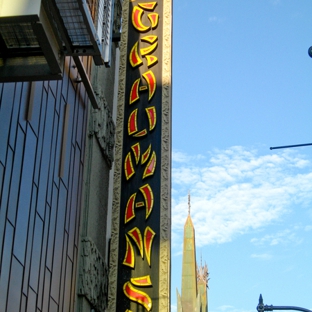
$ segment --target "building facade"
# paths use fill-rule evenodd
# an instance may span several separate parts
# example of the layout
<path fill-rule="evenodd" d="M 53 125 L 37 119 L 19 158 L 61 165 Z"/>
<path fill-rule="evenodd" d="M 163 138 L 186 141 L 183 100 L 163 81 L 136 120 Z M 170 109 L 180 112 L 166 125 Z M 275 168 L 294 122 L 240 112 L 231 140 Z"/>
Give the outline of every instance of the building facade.
<path fill-rule="evenodd" d="M 110 178 L 114 157 L 116 95 L 118 86 L 119 42 L 121 22 L 121 0 L 58 1 L 14 0 L 1 2 L 0 19 L 0 207 L 0 311 L 106 311 L 108 304 L 108 260 L 111 214 L 109 201 L 111 196 Z"/>
<path fill-rule="evenodd" d="M 195 229 L 190 214 L 190 194 L 188 200 L 188 215 L 184 226 L 184 230 L 182 270 L 181 296 L 177 289 L 177 312 L 208 312 L 208 296 L 207 292 L 208 286 L 208 278 L 209 274 L 207 265 L 197 264 L 196 260 Z"/>
<path fill-rule="evenodd" d="M 113 312 L 121 310 L 109 302 L 116 300 L 108 292 L 118 277 L 110 274 L 116 270 L 117 263 L 110 261 L 112 249 L 117 248 L 111 234 L 116 228 L 115 216 L 117 207 L 112 204 L 120 194 L 113 185 L 114 171 L 116 180 L 115 160 L 121 159 L 121 152 L 118 148 L 118 131 L 125 126 L 117 120 L 117 111 L 125 104 L 120 102 L 122 81 L 119 74 L 124 72 L 124 65 L 119 61 L 129 40 L 126 36 L 120 44 L 122 15 L 128 3 L 121 0 L 2 0 L 0 7 L 0 311 L 43 311 L 80 311 Z M 169 290 L 170 246 L 170 209 L 166 208 L 166 214 L 162 216 L 160 228 L 167 228 L 157 233 L 167 242 L 161 253 L 166 256 L 162 269 L 166 268 L 163 280 Z M 169 109 L 165 114 L 169 121 L 163 123 L 167 128 L 168 145 L 165 156 L 169 176 L 163 180 L 162 205 L 168 207 L 166 202 L 170 202 L 170 159 L 171 113 Z M 167 86 L 164 90 L 168 93 L 168 110 L 170 103 L 171 58 L 167 68 L 168 75 Z M 161 302 L 159 311 L 169 311 L 169 295 L 168 290 Z M 168 22 L 164 46 L 171 50 L 171 24 Z M 171 22 L 171 1 L 167 1 L 167 18 Z M 147 7 L 152 2 L 140 1 Z M 117 148 L 115 153 L 115 142 L 117 137 Z M 136 311 L 143 311 L 139 306 Z"/>

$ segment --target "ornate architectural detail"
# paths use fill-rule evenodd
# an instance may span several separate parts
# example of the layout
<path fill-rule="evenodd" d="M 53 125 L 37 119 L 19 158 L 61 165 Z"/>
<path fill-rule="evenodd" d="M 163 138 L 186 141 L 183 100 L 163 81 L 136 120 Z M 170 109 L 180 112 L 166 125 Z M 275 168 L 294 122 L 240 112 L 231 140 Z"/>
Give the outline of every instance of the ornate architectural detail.
<path fill-rule="evenodd" d="M 103 95 L 97 95 L 99 105 L 99 109 L 93 110 L 93 132 L 96 136 L 104 156 L 104 157 L 108 164 L 110 169 L 112 167 L 112 163 L 114 160 L 114 155 L 115 133 L 115 125 L 113 121 L 112 116 L 105 99 Z"/>
<path fill-rule="evenodd" d="M 120 58 L 119 79 L 118 100 L 117 125 L 116 132 L 115 155 L 114 185 L 113 189 L 112 220 L 111 246 L 110 259 L 109 276 L 110 284 L 108 298 L 109 298 L 108 305 L 108 312 L 116 312 L 117 275 L 118 251 L 119 233 L 119 223 L 120 217 L 119 212 L 120 208 L 121 188 L 121 180 L 123 164 L 122 159 L 123 128 L 124 122 L 125 85 L 126 79 L 127 45 L 128 25 L 129 3 L 128 1 L 123 1 L 122 15 L 123 25 L 123 30 L 121 36 L 122 36 L 120 44 Z"/>
<path fill-rule="evenodd" d="M 98 251 L 96 246 L 90 238 L 84 237 L 81 242 L 82 246 L 81 253 L 81 262 L 79 276 L 78 295 L 85 296 L 94 308 L 96 312 L 104 312 L 107 306 L 108 294 L 108 268 L 104 260 Z"/>
<path fill-rule="evenodd" d="M 161 239 L 160 250 L 160 259 L 159 282 L 160 287 L 159 304 L 159 311 L 170 311 L 170 267 L 171 257 L 170 252 L 171 230 L 171 157 L 171 88 L 171 79 L 172 61 L 171 57 L 172 49 L 172 0 L 167 0 L 163 2 L 163 45 L 162 92 L 162 132 L 161 157 L 161 197 L 160 228 L 160 235 Z"/>
<path fill-rule="evenodd" d="M 207 288 L 208 288 L 208 284 L 209 276 L 208 267 L 206 263 L 205 264 L 204 266 L 200 265 L 201 266 L 197 267 L 197 281 L 200 282 L 200 281 L 205 283 Z"/>

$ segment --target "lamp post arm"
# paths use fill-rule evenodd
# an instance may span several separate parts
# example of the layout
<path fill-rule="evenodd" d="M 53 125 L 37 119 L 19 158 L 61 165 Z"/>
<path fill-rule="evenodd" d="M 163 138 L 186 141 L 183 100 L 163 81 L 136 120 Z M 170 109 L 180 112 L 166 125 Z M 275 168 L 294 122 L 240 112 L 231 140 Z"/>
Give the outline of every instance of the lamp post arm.
<path fill-rule="evenodd" d="M 257 306 L 257 311 L 260 312 L 278 310 L 293 310 L 305 312 L 312 312 L 312 310 L 307 309 L 305 308 L 293 306 L 282 306 L 264 305 L 263 303 L 263 299 L 261 294 L 260 293 L 259 302 Z"/>
<path fill-rule="evenodd" d="M 312 312 L 311 310 L 305 308 L 293 306 L 278 306 L 268 305 L 264 305 L 263 307 L 263 311 L 267 311 L 280 310 L 293 310 L 305 312 Z"/>
<path fill-rule="evenodd" d="M 270 147 L 270 150 L 277 149 L 289 148 L 296 147 L 308 146 L 312 145 L 312 143 L 305 143 L 307 144 L 302 144 L 290 145 L 284 146 Z"/>

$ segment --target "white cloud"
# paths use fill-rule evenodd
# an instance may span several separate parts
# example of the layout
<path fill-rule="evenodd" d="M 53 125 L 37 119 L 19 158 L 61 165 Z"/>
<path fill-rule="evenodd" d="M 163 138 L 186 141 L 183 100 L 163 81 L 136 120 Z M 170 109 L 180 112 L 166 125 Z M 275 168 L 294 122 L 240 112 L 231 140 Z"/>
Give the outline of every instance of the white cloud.
<path fill-rule="evenodd" d="M 312 230 L 312 225 L 307 225 L 309 226 L 306 226 L 304 230 L 307 232 Z"/>
<path fill-rule="evenodd" d="M 302 232 L 302 228 L 296 227 L 291 228 L 293 229 L 287 229 L 283 231 L 281 231 L 271 235 L 265 235 L 264 237 L 260 238 L 255 238 L 251 239 L 251 243 L 255 244 L 256 245 L 268 245 L 273 246 L 283 244 L 288 244 L 290 243 L 299 245 L 298 244 L 302 243 L 302 238 L 298 237 L 296 233 L 298 230 Z"/>
<path fill-rule="evenodd" d="M 198 247 L 214 243 L 221 243 L 228 242 L 238 235 L 244 234 L 251 230 L 261 228 L 280 218 L 291 210 L 294 205 L 311 206 L 312 200 L 312 182 L 311 163 L 303 156 L 288 150 L 276 154 L 258 155 L 256 150 L 247 150 L 240 146 L 235 146 L 225 150 L 216 150 L 206 156 L 200 155 L 198 157 L 181 153 L 174 153 L 174 159 L 180 160 L 173 162 L 172 176 L 173 198 L 172 206 L 173 212 L 173 244 L 181 245 L 184 224 L 187 214 L 187 192 L 191 190 L 191 214 L 196 230 L 196 243 Z M 274 242 L 280 243 L 281 239 Z"/>
<path fill-rule="evenodd" d="M 173 151 L 172 154 L 172 158 L 173 162 L 178 162 L 183 163 L 196 160 L 205 159 L 205 156 L 201 155 L 202 154 L 194 155 L 188 155 L 182 152 L 178 151 Z"/>
<path fill-rule="evenodd" d="M 218 310 L 223 311 L 232 310 L 235 308 L 233 306 L 229 305 L 225 305 L 218 307 Z"/>
<path fill-rule="evenodd" d="M 216 311 L 227 312 L 251 312 L 254 310 L 246 310 L 235 308 L 234 306 L 230 305 L 221 305 L 223 306 L 219 306 L 216 310 Z"/>

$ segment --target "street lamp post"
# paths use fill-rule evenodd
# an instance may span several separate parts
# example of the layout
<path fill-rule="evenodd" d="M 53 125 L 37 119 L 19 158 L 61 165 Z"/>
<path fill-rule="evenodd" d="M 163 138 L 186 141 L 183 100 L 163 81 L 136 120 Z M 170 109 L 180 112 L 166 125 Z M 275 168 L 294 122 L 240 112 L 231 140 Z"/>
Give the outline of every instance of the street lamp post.
<path fill-rule="evenodd" d="M 271 311 L 276 310 L 293 310 L 305 312 L 312 312 L 311 310 L 305 308 L 293 306 L 282 306 L 264 305 L 263 303 L 263 299 L 262 294 L 260 294 L 258 306 L 257 304 L 257 312 Z M 282 146 L 270 147 L 270 150 L 277 149 L 289 148 L 307 146 L 311 146 L 312 144 L 312 143 L 306 143 L 304 144 L 299 144 Z M 312 46 L 308 49 L 308 53 L 311 58 L 312 58 Z"/>
<path fill-rule="evenodd" d="M 257 311 L 260 312 L 278 310 L 293 310 L 305 312 L 312 312 L 311 310 L 305 308 L 293 306 L 282 306 L 264 305 L 263 303 L 263 299 L 261 294 L 260 293 L 259 302 L 257 306 Z"/>

